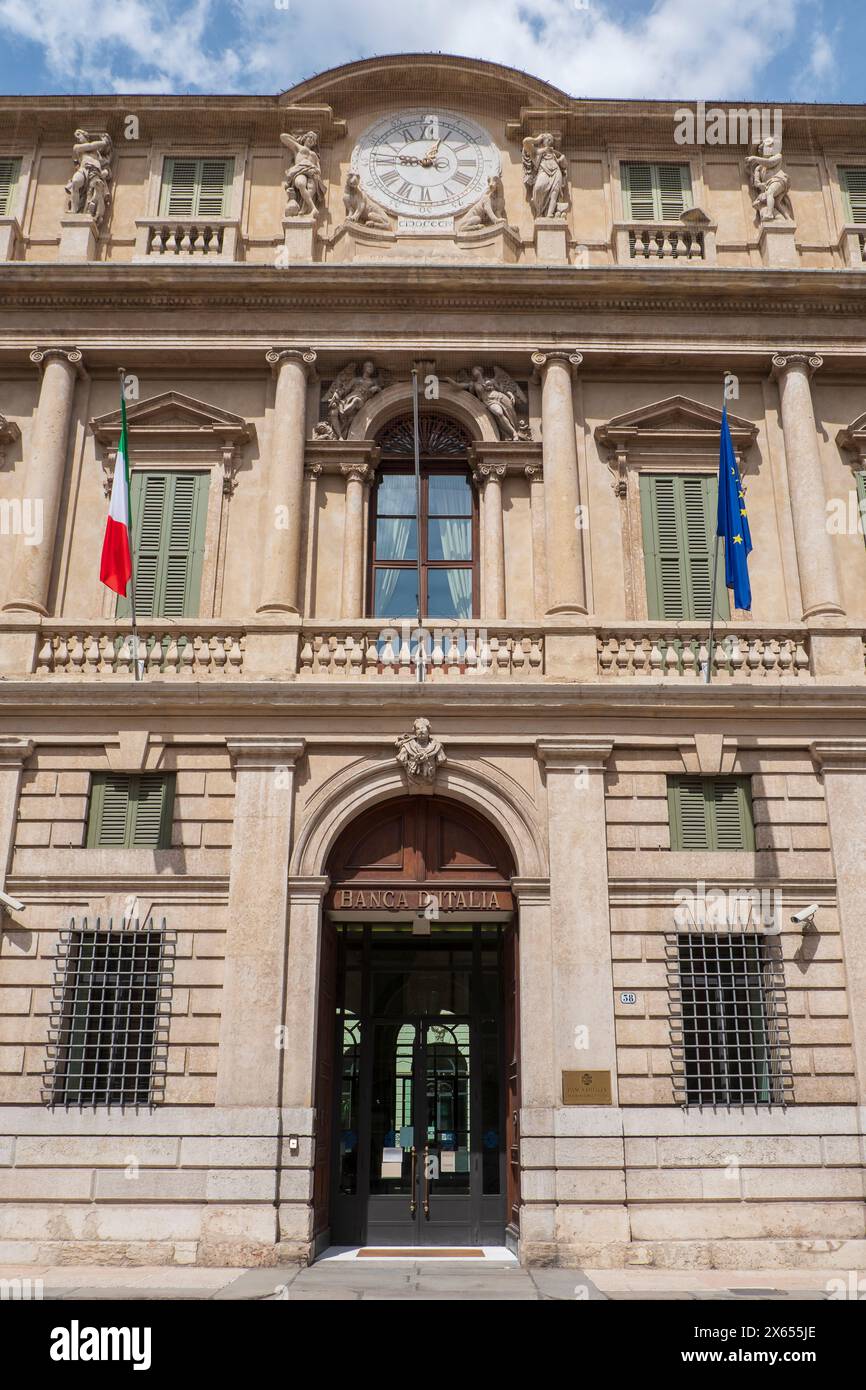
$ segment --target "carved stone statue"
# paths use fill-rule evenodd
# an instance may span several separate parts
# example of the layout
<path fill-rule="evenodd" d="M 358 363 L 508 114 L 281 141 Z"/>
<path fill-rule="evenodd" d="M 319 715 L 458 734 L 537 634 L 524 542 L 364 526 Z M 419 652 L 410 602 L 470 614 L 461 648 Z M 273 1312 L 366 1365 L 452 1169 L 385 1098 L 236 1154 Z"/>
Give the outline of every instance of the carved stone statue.
<path fill-rule="evenodd" d="M 565 217 L 569 206 L 569 197 L 567 185 L 567 162 L 561 151 L 555 149 L 554 135 L 548 132 L 534 137 L 526 137 L 522 144 L 523 177 L 535 218 Z"/>
<path fill-rule="evenodd" d="M 760 221 L 773 221 L 780 215 L 794 221 L 794 214 L 788 193 L 790 179 L 781 167 L 782 157 L 779 140 L 770 135 L 756 144 L 757 153 L 746 158 L 746 163 L 750 171 L 751 181 L 756 193 L 751 205 L 757 210 Z"/>
<path fill-rule="evenodd" d="M 528 405 L 525 393 L 503 368 L 496 366 L 489 370 L 477 364 L 469 370 L 458 373 L 458 377 L 449 379 L 456 385 L 473 393 L 493 418 L 501 439 L 514 441 L 531 441 L 531 433 L 527 420 L 518 414 L 518 406 L 524 411 Z"/>
<path fill-rule="evenodd" d="M 112 181 L 111 161 L 113 152 L 112 140 L 107 133 L 92 136 L 86 131 L 79 129 L 74 134 L 73 154 L 75 158 L 75 170 L 65 189 L 68 196 L 68 212 L 76 214 L 88 213 L 99 225 L 102 221 L 111 198 L 110 186 Z"/>
<path fill-rule="evenodd" d="M 316 439 L 345 439 L 355 416 L 368 399 L 382 390 L 382 382 L 379 371 L 372 360 L 366 360 L 360 366 L 354 361 L 347 364 L 338 375 L 325 394 L 328 419 L 315 426 L 313 434 Z"/>
<path fill-rule="evenodd" d="M 422 783 L 432 783 L 440 766 L 447 761 L 441 742 L 431 735 L 429 721 L 425 718 L 418 718 L 414 720 L 412 732 L 399 736 L 396 741 L 396 762 L 404 769 L 409 780 Z"/>
<path fill-rule="evenodd" d="M 286 133 L 280 134 L 280 141 L 293 152 L 293 162 L 286 171 L 284 185 L 287 195 L 286 216 L 314 215 L 321 210 L 327 189 L 322 178 L 320 160 L 316 150 L 318 138 L 314 130 L 297 137 Z"/>
<path fill-rule="evenodd" d="M 360 176 L 357 172 L 349 171 L 346 177 L 343 196 L 343 200 L 346 211 L 346 221 L 375 228 L 391 230 L 392 223 L 384 211 L 361 190 L 360 183 Z"/>
<path fill-rule="evenodd" d="M 478 229 L 486 225 L 497 225 L 505 220 L 504 192 L 501 177 L 495 175 L 489 178 L 486 192 L 482 196 L 468 211 L 459 223 L 456 230 L 463 231 Z"/>

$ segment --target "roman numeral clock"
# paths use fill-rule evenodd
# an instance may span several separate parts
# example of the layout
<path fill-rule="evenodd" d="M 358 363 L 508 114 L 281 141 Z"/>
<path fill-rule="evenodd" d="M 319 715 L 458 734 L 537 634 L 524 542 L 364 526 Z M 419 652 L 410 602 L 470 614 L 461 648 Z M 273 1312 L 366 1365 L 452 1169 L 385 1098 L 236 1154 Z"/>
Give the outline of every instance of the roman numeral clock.
<path fill-rule="evenodd" d="M 397 232 L 453 231 L 455 217 L 469 209 L 487 190 L 489 179 L 500 172 L 500 154 L 489 133 L 475 121 L 448 111 L 419 108 L 394 113 L 377 121 L 364 132 L 352 154 L 352 166 L 366 195 L 398 216 Z"/>

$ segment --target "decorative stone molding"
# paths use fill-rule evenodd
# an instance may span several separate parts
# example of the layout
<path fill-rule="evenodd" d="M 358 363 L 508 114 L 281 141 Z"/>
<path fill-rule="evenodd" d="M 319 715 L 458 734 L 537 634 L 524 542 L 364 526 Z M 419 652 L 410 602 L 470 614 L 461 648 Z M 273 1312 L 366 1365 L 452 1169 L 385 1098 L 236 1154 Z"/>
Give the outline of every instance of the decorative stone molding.
<path fill-rule="evenodd" d="M 317 354 L 313 349 L 285 348 L 273 347 L 265 353 L 266 361 L 271 367 L 273 375 L 277 376 L 283 363 L 288 362 L 294 362 L 300 365 L 309 380 L 317 361 Z"/>
<path fill-rule="evenodd" d="M 459 372 L 456 378 L 448 378 L 452 383 L 475 396 L 493 419 L 499 438 L 514 443 L 531 441 L 531 434 L 527 420 L 517 412 L 528 410 L 528 401 L 522 389 L 509 373 L 499 366 L 486 367 L 481 365 Z"/>
<path fill-rule="evenodd" d="M 771 370 L 771 376 L 777 378 L 792 367 L 805 365 L 808 369 L 808 373 L 810 377 L 823 366 L 824 359 L 816 353 L 795 352 L 791 353 L 776 354 L 772 357 Z"/>
<path fill-rule="evenodd" d="M 80 377 L 84 377 L 83 354 L 81 350 L 77 348 L 53 347 L 39 347 L 31 351 L 29 355 L 31 361 L 43 371 L 46 364 L 52 360 L 63 359 L 76 368 L 76 374 Z"/>
<path fill-rule="evenodd" d="M 476 463 L 472 469 L 472 478 L 478 487 L 482 488 L 492 480 L 500 485 L 506 474 L 506 467 L 504 463 L 487 461 Z"/>
<path fill-rule="evenodd" d="M 583 770 L 594 773 L 604 773 L 613 750 L 613 741 L 603 740 L 585 740 L 566 738 L 543 738 L 536 741 L 537 756 L 547 772 L 579 772 Z"/>
<path fill-rule="evenodd" d="M 21 436 L 20 427 L 14 422 L 10 421 L 4 416 L 0 414 L 0 469 L 6 466 L 6 450 L 7 446 L 18 441 Z"/>
<path fill-rule="evenodd" d="M 860 469 L 866 468 L 866 412 L 854 419 L 848 426 L 838 431 L 835 437 L 838 449 L 847 451 L 851 458 L 854 467 Z"/>
<path fill-rule="evenodd" d="M 106 740 L 105 749 L 110 769 L 114 773 L 141 773 L 147 765 L 151 737 L 149 730 L 120 730 L 116 740 Z"/>
<path fill-rule="evenodd" d="M 346 480 L 360 483 L 365 487 L 372 483 L 375 471 L 369 462 L 351 462 L 340 464 L 340 471 Z"/>
<path fill-rule="evenodd" d="M 420 786 L 432 790 L 439 768 L 448 760 L 440 741 L 431 734 L 429 720 L 420 716 L 414 720 L 411 731 L 398 737 L 395 742 L 396 751 L 395 758 L 398 765 L 404 772 L 410 787 Z"/>
<path fill-rule="evenodd" d="M 539 375 L 548 362 L 555 360 L 567 362 L 572 369 L 576 370 L 583 362 L 583 354 L 575 350 L 550 348 L 551 349 L 536 350 L 531 355 L 531 360 Z"/>
<path fill-rule="evenodd" d="M 733 773 L 738 751 L 737 739 L 718 733 L 696 733 L 692 738 L 680 741 L 678 745 L 684 772 L 688 775 L 712 776 L 717 775 L 729 775 Z"/>
<path fill-rule="evenodd" d="M 810 745 L 810 752 L 821 774 L 840 772 L 847 773 L 854 772 L 866 774 L 866 738 L 848 738 L 817 740 Z"/>
<path fill-rule="evenodd" d="M 367 401 L 381 393 L 386 383 L 385 378 L 372 359 L 365 359 L 360 364 L 354 360 L 344 366 L 324 393 L 324 406 L 327 413 L 327 419 L 316 424 L 313 431 L 314 438 L 322 440 L 343 440 L 347 438 L 353 421 Z"/>
<path fill-rule="evenodd" d="M 345 469 L 356 469 L 362 472 L 368 468 L 374 473 L 379 463 L 380 449 L 373 440 L 347 441 L 315 438 L 305 444 L 305 468 L 306 474 L 317 478 L 323 474 L 330 476 L 347 476 Z"/>
<path fill-rule="evenodd" d="M 226 747 L 235 768 L 242 767 L 246 769 L 276 769 L 283 766 L 294 766 L 304 756 L 306 745 L 304 738 L 276 738 L 266 735 L 259 736 L 251 735 L 234 738 L 226 738 Z"/>
<path fill-rule="evenodd" d="M 30 757 L 36 746 L 34 740 L 5 735 L 0 737 L 0 768 L 20 768 Z"/>

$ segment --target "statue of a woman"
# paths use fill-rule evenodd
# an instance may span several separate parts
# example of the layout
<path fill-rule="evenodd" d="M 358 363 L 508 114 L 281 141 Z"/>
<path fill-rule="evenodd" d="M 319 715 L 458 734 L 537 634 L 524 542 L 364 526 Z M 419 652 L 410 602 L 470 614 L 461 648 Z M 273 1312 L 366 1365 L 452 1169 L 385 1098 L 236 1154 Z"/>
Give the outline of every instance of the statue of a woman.
<path fill-rule="evenodd" d="M 316 150 L 318 138 L 313 130 L 298 137 L 283 133 L 279 140 L 293 152 L 293 162 L 286 171 L 284 185 L 288 198 L 286 216 L 316 215 L 325 196 L 326 188 L 322 178 L 320 160 Z"/>
<path fill-rule="evenodd" d="M 569 205 L 567 186 L 567 161 L 560 151 L 556 149 L 553 135 L 549 132 L 533 137 L 527 137 L 523 140 L 522 155 L 524 174 L 524 183 L 528 191 L 533 212 L 536 218 L 565 216 Z"/>

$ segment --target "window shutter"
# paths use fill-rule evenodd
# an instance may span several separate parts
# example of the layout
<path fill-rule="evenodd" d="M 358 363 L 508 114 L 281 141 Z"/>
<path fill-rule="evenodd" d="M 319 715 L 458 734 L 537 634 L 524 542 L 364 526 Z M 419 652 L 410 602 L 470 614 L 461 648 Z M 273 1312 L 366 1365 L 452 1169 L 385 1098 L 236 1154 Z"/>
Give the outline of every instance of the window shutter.
<path fill-rule="evenodd" d="M 703 780 L 699 778 L 683 778 L 672 781 L 669 788 L 669 806 L 672 851 L 709 848 L 709 815 Z"/>
<path fill-rule="evenodd" d="M 13 197 L 19 174 L 21 161 L 16 158 L 0 158 L 0 216 L 11 216 L 13 201 Z"/>
<path fill-rule="evenodd" d="M 670 779 L 668 789 L 671 850 L 754 850 L 754 833 L 747 779 L 726 777 L 722 778 L 683 777 Z"/>
<path fill-rule="evenodd" d="M 732 779 L 719 779 L 710 784 L 715 825 L 714 842 L 709 846 L 720 850 L 753 848 L 752 838 L 750 834 L 751 820 L 744 786 L 741 781 Z"/>
<path fill-rule="evenodd" d="M 161 200 L 161 215 L 181 218 L 200 217 L 220 218 L 228 215 L 234 163 L 232 159 L 176 157 L 165 159 Z"/>
<path fill-rule="evenodd" d="M 166 847 L 170 846 L 174 790 L 174 776 L 160 774 L 126 775 L 98 774 L 93 776 L 87 839 L 87 847 Z"/>
<path fill-rule="evenodd" d="M 852 223 L 860 225 L 866 224 L 866 167 L 861 168 L 849 168 L 839 169 L 847 220 Z"/>
<path fill-rule="evenodd" d="M 652 165 L 647 163 L 628 162 L 621 165 L 624 213 L 626 220 L 639 221 L 652 221 L 656 215 L 653 191 Z"/>
<path fill-rule="evenodd" d="M 715 543 L 717 479 L 709 475 L 643 475 L 640 481 L 643 531 L 649 618 L 661 620 L 709 620 L 711 597 L 711 569 Z M 721 552 L 716 592 L 716 616 L 725 619 L 730 616 Z"/>
<path fill-rule="evenodd" d="M 855 475 L 858 500 L 858 504 L 861 530 L 866 541 L 866 471 L 858 471 Z"/>
<path fill-rule="evenodd" d="M 682 164 L 660 164 L 653 167 L 658 191 L 658 204 L 661 220 L 666 221 L 677 220 L 685 209 L 691 206 L 690 166 Z"/>
<path fill-rule="evenodd" d="M 133 809 L 130 842 L 133 847 L 169 847 L 171 838 L 171 818 L 173 806 L 173 778 L 162 775 L 143 775 L 135 779 L 131 800 Z"/>
<path fill-rule="evenodd" d="M 136 607 L 138 617 L 194 617 L 198 615 L 206 523 L 208 475 L 204 473 L 142 472 L 132 473 L 131 491 Z M 115 615 L 122 620 L 130 616 L 129 600 L 119 598 Z"/>
<path fill-rule="evenodd" d="M 641 475 L 640 484 L 649 619 L 682 618 L 687 616 L 687 582 L 677 519 L 676 496 L 676 477 L 661 475 Z"/>
<path fill-rule="evenodd" d="M 127 835 L 129 815 L 129 778 L 105 774 L 93 777 L 87 840 L 88 847 L 123 847 L 127 842 Z"/>

